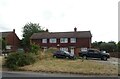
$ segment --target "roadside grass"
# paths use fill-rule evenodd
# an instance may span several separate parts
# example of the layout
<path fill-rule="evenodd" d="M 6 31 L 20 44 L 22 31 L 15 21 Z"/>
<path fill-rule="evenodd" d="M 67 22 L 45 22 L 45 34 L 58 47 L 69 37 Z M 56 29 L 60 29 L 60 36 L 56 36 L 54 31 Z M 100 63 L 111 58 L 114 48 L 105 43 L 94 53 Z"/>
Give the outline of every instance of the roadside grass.
<path fill-rule="evenodd" d="M 48 59 L 44 59 L 40 60 L 35 63 L 31 65 L 29 65 L 22 67 L 18 68 L 21 70 L 29 71 L 40 72 L 49 72 L 54 73 L 52 72 L 58 73 L 56 72 L 61 73 L 71 73 L 76 74 L 91 75 L 116 75 L 117 77 L 118 73 L 118 68 L 115 67 L 110 65 L 102 64 L 96 62 L 91 60 L 84 60 L 83 63 L 81 59 L 72 60 L 66 59 L 65 59 L 49 58 Z"/>
<path fill-rule="evenodd" d="M 4 57 L 2 56 L 0 56 L 0 71 L 2 71 L 2 66 L 4 62 Z"/>

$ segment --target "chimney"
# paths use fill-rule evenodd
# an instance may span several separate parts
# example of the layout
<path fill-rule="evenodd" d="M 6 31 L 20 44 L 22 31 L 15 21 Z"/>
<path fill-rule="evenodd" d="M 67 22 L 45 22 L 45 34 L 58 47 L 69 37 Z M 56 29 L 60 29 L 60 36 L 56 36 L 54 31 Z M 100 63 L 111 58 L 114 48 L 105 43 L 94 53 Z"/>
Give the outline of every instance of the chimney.
<path fill-rule="evenodd" d="M 15 33 L 15 29 L 13 29 L 14 34 Z"/>
<path fill-rule="evenodd" d="M 47 30 L 46 28 L 46 32 L 49 32 L 48 28 Z"/>
<path fill-rule="evenodd" d="M 74 29 L 74 32 L 78 31 L 77 30 L 76 26 Z"/>

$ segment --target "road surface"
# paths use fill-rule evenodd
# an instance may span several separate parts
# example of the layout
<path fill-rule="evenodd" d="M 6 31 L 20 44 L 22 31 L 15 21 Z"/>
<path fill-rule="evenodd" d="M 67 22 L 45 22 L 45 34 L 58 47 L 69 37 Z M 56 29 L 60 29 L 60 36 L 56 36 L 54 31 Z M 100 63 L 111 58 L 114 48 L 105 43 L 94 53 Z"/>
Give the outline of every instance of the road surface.
<path fill-rule="evenodd" d="M 37 72 L 28 72 L 14 71 L 9 72 L 11 71 L 3 71 L 2 73 L 2 77 L 81 77 L 83 75 L 71 74 L 66 74 L 64 73 L 65 74 L 61 73 L 51 73 Z"/>

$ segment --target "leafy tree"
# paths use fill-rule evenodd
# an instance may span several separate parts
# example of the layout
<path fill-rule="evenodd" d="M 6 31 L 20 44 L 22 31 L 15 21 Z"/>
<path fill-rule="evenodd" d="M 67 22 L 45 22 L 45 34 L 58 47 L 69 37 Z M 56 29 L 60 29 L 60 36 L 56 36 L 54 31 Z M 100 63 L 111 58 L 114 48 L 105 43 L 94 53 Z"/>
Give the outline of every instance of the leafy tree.
<path fill-rule="evenodd" d="M 96 41 L 92 43 L 92 48 L 96 48 L 99 49 L 101 44 L 101 43 L 105 43 L 101 41 L 99 42 Z"/>
<path fill-rule="evenodd" d="M 1 47 L 0 48 L 0 49 L 5 50 L 6 50 L 6 44 L 5 40 L 1 38 L 0 41 L 0 46 L 3 46 Z"/>
<path fill-rule="evenodd" d="M 29 48 L 30 46 L 30 38 L 33 33 L 43 32 L 44 30 L 43 29 L 39 24 L 33 23 L 29 22 L 31 23 L 27 23 L 23 28 L 23 34 L 22 45 L 26 47 L 24 48 Z"/>
<path fill-rule="evenodd" d="M 118 50 L 119 53 L 120 51 L 120 40 L 117 44 Z"/>
<path fill-rule="evenodd" d="M 40 46 L 35 44 L 31 44 L 31 48 L 30 49 L 31 53 L 33 53 L 37 54 L 40 48 Z"/>
<path fill-rule="evenodd" d="M 108 52 L 112 52 L 116 51 L 117 47 L 115 43 L 111 42 L 107 42 L 109 43 L 101 43 L 100 48 L 102 50 L 104 50 Z"/>

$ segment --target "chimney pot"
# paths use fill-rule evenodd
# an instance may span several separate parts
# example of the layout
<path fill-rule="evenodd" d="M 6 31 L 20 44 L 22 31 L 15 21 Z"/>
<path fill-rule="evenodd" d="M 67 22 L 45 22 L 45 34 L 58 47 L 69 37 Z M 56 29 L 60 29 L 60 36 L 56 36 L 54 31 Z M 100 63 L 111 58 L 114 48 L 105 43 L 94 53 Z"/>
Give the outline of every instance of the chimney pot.
<path fill-rule="evenodd" d="M 78 31 L 77 30 L 76 26 L 74 29 L 74 32 Z"/>
<path fill-rule="evenodd" d="M 15 29 L 13 29 L 13 32 L 15 32 Z"/>
<path fill-rule="evenodd" d="M 48 28 L 47 30 L 46 28 L 46 32 L 49 32 Z"/>

